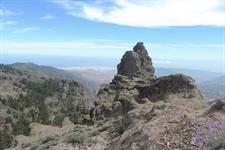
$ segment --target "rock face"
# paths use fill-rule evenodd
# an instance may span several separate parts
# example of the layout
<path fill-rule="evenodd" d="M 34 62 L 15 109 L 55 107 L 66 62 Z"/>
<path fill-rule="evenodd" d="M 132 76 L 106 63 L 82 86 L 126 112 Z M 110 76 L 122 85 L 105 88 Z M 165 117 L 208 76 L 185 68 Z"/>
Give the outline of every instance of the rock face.
<path fill-rule="evenodd" d="M 93 110 L 93 115 L 96 119 L 100 119 L 114 116 L 116 114 L 125 114 L 129 111 L 133 109 L 138 107 L 138 105 L 146 102 L 146 98 L 149 101 L 154 102 L 167 99 L 175 96 L 182 99 L 192 99 L 201 100 L 202 96 L 200 92 L 196 87 L 192 78 L 181 74 L 171 75 L 166 77 L 156 78 L 154 74 L 154 68 L 152 62 L 144 45 L 143 42 L 139 42 L 134 46 L 133 51 L 127 51 L 122 58 L 120 64 L 117 65 L 118 72 L 110 84 L 105 86 L 99 91 L 98 96 L 95 107 Z"/>
<path fill-rule="evenodd" d="M 143 78 L 148 77 L 146 78 L 153 79 L 154 77 L 154 69 L 152 65 L 152 61 L 150 57 L 149 58 L 148 53 L 143 43 L 144 42 L 139 42 L 134 46 L 133 51 L 127 51 L 124 55 L 121 60 L 121 63 L 117 65 L 118 73 L 118 74 L 130 77 L 136 77 Z"/>
<path fill-rule="evenodd" d="M 190 98 L 194 97 L 198 99 L 202 99 L 203 98 L 201 94 L 194 84 L 194 80 L 190 77 L 185 75 L 180 74 L 176 74 L 174 75 L 167 76 L 165 77 L 161 77 L 157 79 L 150 85 L 146 87 L 140 87 L 139 89 L 141 98 L 147 98 L 151 100 L 152 101 L 157 101 L 161 100 L 166 99 L 168 95 L 172 94 L 176 94 L 180 98 Z"/>

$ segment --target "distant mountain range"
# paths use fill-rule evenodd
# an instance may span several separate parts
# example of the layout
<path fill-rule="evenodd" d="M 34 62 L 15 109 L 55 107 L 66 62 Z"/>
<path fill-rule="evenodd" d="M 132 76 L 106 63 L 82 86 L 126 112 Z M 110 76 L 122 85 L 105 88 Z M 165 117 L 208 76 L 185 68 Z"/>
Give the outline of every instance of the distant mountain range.
<path fill-rule="evenodd" d="M 191 69 L 175 68 L 156 68 L 156 75 L 159 76 L 163 76 L 171 74 L 180 73 L 182 73 L 190 76 L 198 83 L 199 83 L 211 80 L 219 77 L 223 75 L 222 73 L 210 72 L 211 71 L 197 70 Z"/>
<path fill-rule="evenodd" d="M 42 66 L 32 63 L 14 63 L 16 64 L 11 64 L 12 67 L 18 70 L 20 70 L 31 73 L 37 76 L 48 77 L 59 78 L 74 79 L 74 75 L 71 74 L 62 70 L 52 67 L 48 66 Z"/>
<path fill-rule="evenodd" d="M 209 99 L 213 99 L 221 97 L 225 95 L 225 75 L 218 77 L 214 79 L 200 83 L 199 86 L 199 87 L 202 91 L 203 95 Z"/>
<path fill-rule="evenodd" d="M 85 67 L 61 68 L 57 68 L 46 66 L 41 66 L 31 63 L 17 63 L 10 65 L 14 68 L 32 73 L 38 76 L 50 77 L 55 78 L 62 78 L 67 79 L 76 80 L 80 82 L 90 89 L 94 97 L 100 88 L 102 84 L 105 84 L 111 81 L 113 77 L 116 73 L 116 68 L 96 67 L 97 68 L 91 67 Z M 217 73 L 208 71 L 194 70 L 190 69 L 164 68 L 156 68 L 155 71 L 157 76 L 163 76 L 171 74 L 180 73 L 182 73 L 191 76 L 196 82 L 206 99 L 215 99 L 221 97 L 225 95 L 225 76 L 221 73 Z"/>

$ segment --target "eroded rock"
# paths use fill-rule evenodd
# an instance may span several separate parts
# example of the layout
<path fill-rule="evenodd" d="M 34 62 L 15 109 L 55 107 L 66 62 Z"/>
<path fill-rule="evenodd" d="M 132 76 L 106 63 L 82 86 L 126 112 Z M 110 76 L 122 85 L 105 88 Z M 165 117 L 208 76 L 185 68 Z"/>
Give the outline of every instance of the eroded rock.
<path fill-rule="evenodd" d="M 196 97 L 198 99 L 203 99 L 202 95 L 194 83 L 194 81 L 191 77 L 181 74 L 174 74 L 176 75 L 171 75 L 163 77 L 158 78 L 150 85 L 146 87 L 138 87 L 138 88 L 140 92 L 140 97 L 143 98 L 148 98 L 152 101 L 157 101 L 165 99 L 170 95 L 176 95 L 181 98 L 192 98 Z"/>
<path fill-rule="evenodd" d="M 148 54 L 147 50 L 142 42 L 139 42 L 134 46 L 133 51 L 127 51 L 123 56 L 120 63 L 117 67 L 117 73 L 114 78 L 110 84 L 104 86 L 99 92 L 97 97 L 96 106 L 96 110 L 92 111 L 98 116 L 93 115 L 93 117 L 98 118 L 101 116 L 100 118 L 104 118 L 106 116 L 112 117 L 116 114 L 125 114 L 131 110 L 137 108 L 139 104 L 144 104 L 149 101 L 153 102 L 166 100 L 175 98 L 178 99 L 192 99 L 192 101 L 198 101 L 203 99 L 200 92 L 194 84 L 194 80 L 190 77 L 185 75 L 179 74 L 156 78 L 154 74 L 154 68 L 152 64 L 152 61 Z"/>
<path fill-rule="evenodd" d="M 120 63 L 117 67 L 117 72 L 118 74 L 130 77 L 136 77 L 152 79 L 154 78 L 154 69 L 152 65 L 152 61 L 148 54 L 147 50 L 144 45 L 143 42 L 139 42 L 134 46 L 133 51 L 127 51 L 123 56 Z"/>

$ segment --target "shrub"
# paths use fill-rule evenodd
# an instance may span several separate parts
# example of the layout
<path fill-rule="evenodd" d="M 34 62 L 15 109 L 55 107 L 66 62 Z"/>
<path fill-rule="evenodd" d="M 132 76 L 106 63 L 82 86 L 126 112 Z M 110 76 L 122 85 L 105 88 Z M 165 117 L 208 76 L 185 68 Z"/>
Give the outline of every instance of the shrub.
<path fill-rule="evenodd" d="M 0 150 L 3 150 L 10 147 L 12 143 L 13 138 L 12 137 L 8 132 L 4 131 L 0 131 Z"/>
<path fill-rule="evenodd" d="M 53 121 L 53 125 L 62 126 L 62 122 L 63 122 L 65 116 L 62 114 L 60 114 L 56 116 Z"/>
<path fill-rule="evenodd" d="M 83 120 L 84 120 L 84 116 L 79 112 L 75 112 L 67 114 L 69 115 L 69 119 L 75 124 L 82 124 Z"/>
<path fill-rule="evenodd" d="M 6 105 L 10 106 L 12 108 L 16 109 L 20 109 L 21 108 L 17 99 L 15 99 L 10 96 L 10 98 L 9 96 L 6 102 Z"/>
<path fill-rule="evenodd" d="M 31 130 L 29 126 L 30 124 L 30 122 L 23 117 L 19 117 L 21 118 L 18 120 L 14 129 L 14 133 L 17 135 L 21 134 L 25 135 L 29 135 L 30 131 Z"/>

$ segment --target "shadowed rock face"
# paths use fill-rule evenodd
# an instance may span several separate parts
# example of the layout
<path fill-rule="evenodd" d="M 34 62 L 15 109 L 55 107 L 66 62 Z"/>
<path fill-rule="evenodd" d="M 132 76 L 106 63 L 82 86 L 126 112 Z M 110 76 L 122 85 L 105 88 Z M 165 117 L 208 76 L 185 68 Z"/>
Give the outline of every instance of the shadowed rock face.
<path fill-rule="evenodd" d="M 157 78 L 151 85 L 144 87 L 140 87 L 139 89 L 140 95 L 138 95 L 142 98 L 147 98 L 151 100 L 152 101 L 158 101 L 167 98 L 165 97 L 171 94 L 175 94 L 181 96 L 180 98 L 189 98 L 198 96 L 201 100 L 202 98 L 201 93 L 198 91 L 194 83 L 194 80 L 190 77 L 185 75 L 179 74 L 174 74 L 176 75 L 171 75 L 163 77 Z"/>
<path fill-rule="evenodd" d="M 152 65 L 152 61 L 148 54 L 147 50 L 144 45 L 143 42 L 139 42 L 134 46 L 133 51 L 128 51 L 123 55 L 120 65 L 119 63 L 117 67 L 118 71 L 118 74 L 130 77 L 136 77 L 153 79 L 154 77 L 154 69 Z"/>
<path fill-rule="evenodd" d="M 148 56 L 148 53 L 146 48 L 145 47 L 143 42 L 139 42 L 133 47 L 133 51 L 140 54 L 140 55 L 144 56 Z"/>

